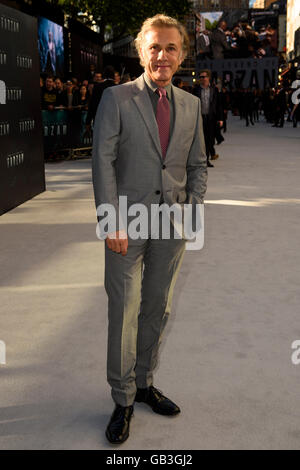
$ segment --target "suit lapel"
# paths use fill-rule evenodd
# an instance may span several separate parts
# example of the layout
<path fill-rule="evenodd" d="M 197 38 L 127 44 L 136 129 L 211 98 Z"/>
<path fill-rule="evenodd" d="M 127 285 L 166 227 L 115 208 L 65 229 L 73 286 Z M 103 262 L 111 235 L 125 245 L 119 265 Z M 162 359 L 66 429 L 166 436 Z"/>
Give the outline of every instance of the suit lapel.
<path fill-rule="evenodd" d="M 176 140 L 179 136 L 180 139 L 180 133 L 182 122 L 182 118 L 184 106 L 184 101 L 178 88 L 172 85 L 173 99 L 174 119 L 174 123 L 173 128 L 168 147 L 166 157 L 165 159 L 167 159 L 169 153 L 172 154 L 172 149 L 176 150 Z"/>
<path fill-rule="evenodd" d="M 136 80 L 134 90 L 134 95 L 133 100 L 138 108 L 139 112 L 147 127 L 156 149 L 162 159 L 160 142 L 157 123 L 154 114 L 152 105 L 146 86 L 143 75 Z"/>

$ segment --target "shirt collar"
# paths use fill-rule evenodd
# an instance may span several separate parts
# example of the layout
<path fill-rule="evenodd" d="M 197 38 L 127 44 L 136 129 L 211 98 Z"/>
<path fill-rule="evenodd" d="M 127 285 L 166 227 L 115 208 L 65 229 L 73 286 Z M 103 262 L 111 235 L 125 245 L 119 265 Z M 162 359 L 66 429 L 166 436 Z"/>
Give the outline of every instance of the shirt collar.
<path fill-rule="evenodd" d="M 148 88 L 153 91 L 154 94 L 158 88 L 159 88 L 157 84 L 150 79 L 146 72 L 144 74 L 144 79 Z M 172 87 L 171 83 L 164 87 L 165 88 L 167 92 L 167 96 L 170 101 L 171 99 L 171 91 Z"/>

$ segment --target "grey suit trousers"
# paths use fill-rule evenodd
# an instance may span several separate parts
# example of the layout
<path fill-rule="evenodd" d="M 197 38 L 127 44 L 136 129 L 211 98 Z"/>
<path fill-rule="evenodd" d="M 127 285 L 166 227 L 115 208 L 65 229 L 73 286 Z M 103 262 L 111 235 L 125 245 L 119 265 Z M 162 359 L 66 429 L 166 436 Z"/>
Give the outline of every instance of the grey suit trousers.
<path fill-rule="evenodd" d="M 108 297 L 108 321 L 107 378 L 112 390 L 112 397 L 115 402 L 123 406 L 129 406 L 133 404 L 137 388 L 145 388 L 153 384 L 153 370 L 157 364 L 159 345 L 170 313 L 173 291 L 185 250 L 185 240 L 180 239 L 158 240 L 148 239 L 133 243 L 130 239 L 127 255 L 123 256 L 110 250 L 105 244 L 105 287 Z"/>

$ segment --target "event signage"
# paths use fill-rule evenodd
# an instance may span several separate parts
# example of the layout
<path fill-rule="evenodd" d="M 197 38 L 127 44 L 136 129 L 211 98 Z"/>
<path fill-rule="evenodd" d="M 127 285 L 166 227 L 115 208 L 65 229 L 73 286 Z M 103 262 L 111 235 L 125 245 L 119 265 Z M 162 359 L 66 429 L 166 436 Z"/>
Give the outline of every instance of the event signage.
<path fill-rule="evenodd" d="M 205 60 L 197 60 L 197 77 L 202 69 L 209 69 L 212 74 L 212 80 L 216 82 L 220 79 L 228 84 L 232 88 L 250 88 L 263 89 L 272 88 L 277 86 L 278 68 L 278 57 L 271 57 L 273 58 L 251 59 L 253 58 L 241 59 L 227 59 Z"/>
<path fill-rule="evenodd" d="M 42 126 L 40 99 L 39 70 L 39 60 L 37 44 L 37 20 L 23 13 L 0 4 L 0 215 L 12 209 L 45 190 L 45 179 Z"/>

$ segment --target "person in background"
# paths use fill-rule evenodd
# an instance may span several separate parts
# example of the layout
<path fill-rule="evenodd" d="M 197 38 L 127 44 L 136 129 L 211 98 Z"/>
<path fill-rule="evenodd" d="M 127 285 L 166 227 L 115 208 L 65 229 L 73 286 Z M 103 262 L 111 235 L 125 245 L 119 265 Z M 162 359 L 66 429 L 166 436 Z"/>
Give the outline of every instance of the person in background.
<path fill-rule="evenodd" d="M 73 93 L 76 93 L 74 92 L 79 91 L 79 81 L 76 77 L 72 77 L 71 82 L 72 80 L 73 88 Z"/>
<path fill-rule="evenodd" d="M 173 80 L 173 85 L 177 87 L 182 89 L 184 85 L 184 84 L 181 78 L 179 77 L 175 77 Z"/>
<path fill-rule="evenodd" d="M 260 98 L 258 89 L 255 88 L 253 92 L 253 118 L 255 122 L 259 122 L 259 116 Z"/>
<path fill-rule="evenodd" d="M 103 82 L 102 81 L 102 73 L 97 71 L 98 72 L 95 72 L 93 76 L 93 80 L 89 83 L 88 89 L 90 96 L 92 95 L 95 84 Z"/>
<path fill-rule="evenodd" d="M 212 51 L 213 59 L 224 59 L 224 55 L 226 51 L 230 51 L 231 47 L 227 41 L 226 35 L 225 32 L 227 29 L 227 24 L 225 21 L 221 21 L 216 29 L 212 32 L 211 39 L 211 47 Z"/>
<path fill-rule="evenodd" d="M 253 117 L 254 105 L 254 97 L 253 93 L 250 88 L 246 88 L 248 89 L 245 89 L 242 97 L 243 117 L 245 118 L 247 128 L 249 125 L 249 120 L 251 123 L 251 125 L 254 125 Z"/>
<path fill-rule="evenodd" d="M 84 79 L 81 84 L 82 85 L 86 86 L 87 90 L 88 89 L 89 83 L 90 82 L 86 79 Z"/>
<path fill-rule="evenodd" d="M 121 84 L 130 82 L 131 80 L 130 74 L 126 73 L 126 75 L 125 73 L 120 83 Z"/>
<path fill-rule="evenodd" d="M 85 85 L 81 85 L 78 91 L 74 93 L 73 104 L 74 107 L 80 107 L 87 111 L 88 110 L 89 98 L 89 93 L 87 88 Z"/>
<path fill-rule="evenodd" d="M 210 37 L 211 33 L 210 33 L 206 30 L 205 30 L 200 33 L 198 38 L 197 41 L 197 59 L 202 60 L 209 59 L 212 57 L 211 54 L 211 41 Z"/>
<path fill-rule="evenodd" d="M 57 98 L 56 107 L 63 107 L 64 105 L 64 86 L 62 80 L 58 77 L 56 77 L 55 80 L 55 87 L 57 95 Z"/>
<path fill-rule="evenodd" d="M 103 81 L 102 74 L 101 72 L 97 71 L 97 73 L 96 71 L 94 75 L 93 82 L 94 84 L 99 83 L 101 83 Z"/>
<path fill-rule="evenodd" d="M 115 85 L 115 69 L 111 66 L 106 66 L 103 73 L 104 80 L 100 83 L 96 83 L 94 86 L 93 92 L 89 103 L 88 112 L 86 120 L 86 125 L 88 132 L 91 128 L 91 122 L 94 121 L 99 104 L 103 93 L 105 89 Z"/>
<path fill-rule="evenodd" d="M 74 103 L 74 95 L 75 97 L 74 90 L 74 86 L 72 81 L 70 80 L 69 79 L 66 83 L 66 87 L 62 94 L 61 93 L 60 102 L 60 106 L 66 108 L 70 109 L 73 107 Z"/>
<path fill-rule="evenodd" d="M 121 80 L 120 73 L 117 71 L 115 71 L 114 76 L 114 81 L 116 85 L 119 85 Z"/>
<path fill-rule="evenodd" d="M 88 79 L 89 83 L 92 83 L 93 81 L 96 68 L 95 64 L 90 64 L 90 69 L 88 75 Z"/>
<path fill-rule="evenodd" d="M 287 102 L 286 91 L 284 87 L 278 87 L 275 92 L 274 105 L 275 112 L 274 113 L 274 123 L 272 127 L 278 127 L 283 128 L 284 126 L 285 117 L 285 113 L 287 109 Z"/>
<path fill-rule="evenodd" d="M 57 103 L 57 94 L 55 89 L 54 80 L 52 76 L 48 76 L 45 82 L 45 86 L 42 90 L 41 97 L 41 105 L 43 110 L 52 110 L 56 107 Z"/>
<path fill-rule="evenodd" d="M 223 133 L 226 133 L 227 129 L 227 124 L 228 112 L 230 108 L 231 110 L 231 99 L 230 94 L 226 87 L 224 86 L 222 87 L 221 96 L 221 101 L 223 112 L 223 125 L 222 130 L 223 128 Z"/>
<path fill-rule="evenodd" d="M 207 167 L 215 167 L 210 161 L 210 159 L 214 160 L 219 157 L 214 148 L 216 135 L 216 126 L 223 127 L 223 113 L 220 94 L 217 88 L 210 83 L 211 75 L 210 70 L 202 70 L 200 73 L 200 85 L 194 88 L 194 94 L 201 100 L 201 108 L 205 141 L 207 162 Z"/>

